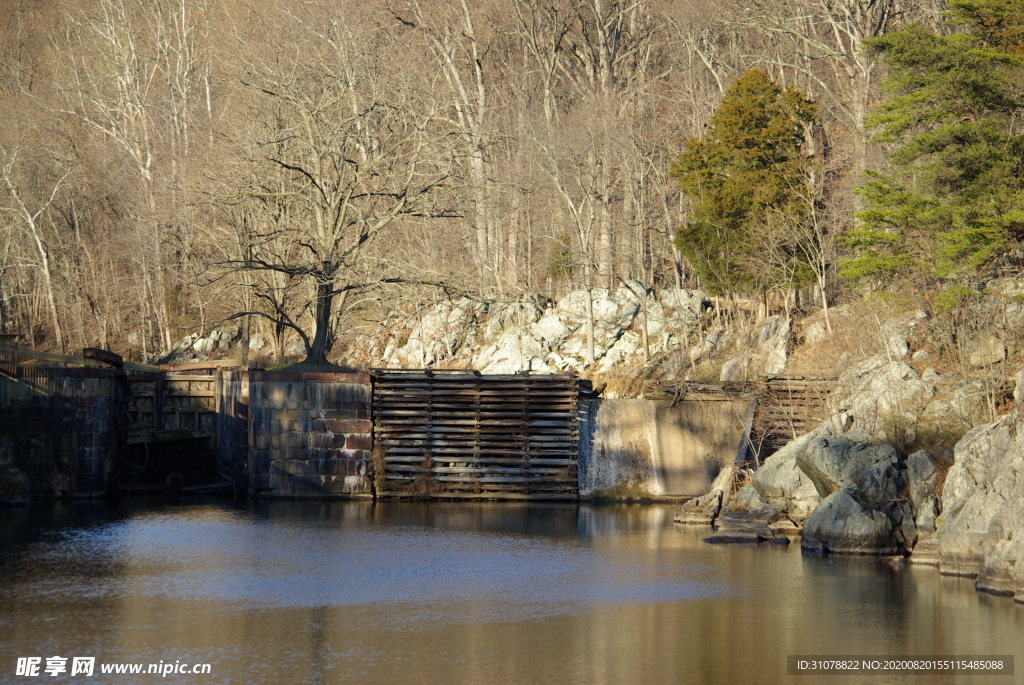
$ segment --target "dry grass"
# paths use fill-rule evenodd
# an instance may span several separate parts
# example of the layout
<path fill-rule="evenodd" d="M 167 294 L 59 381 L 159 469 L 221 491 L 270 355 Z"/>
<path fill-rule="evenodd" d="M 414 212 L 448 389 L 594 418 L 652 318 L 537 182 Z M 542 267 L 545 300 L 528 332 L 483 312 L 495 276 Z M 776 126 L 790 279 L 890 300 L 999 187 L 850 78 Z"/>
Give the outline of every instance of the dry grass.
<path fill-rule="evenodd" d="M 390 496 L 406 497 L 416 499 L 429 499 L 437 490 L 437 485 L 432 476 L 432 469 L 433 459 L 429 452 L 425 453 L 421 465 L 421 470 L 411 482 L 403 483 L 386 480 L 387 463 L 385 457 L 385 452 L 382 446 L 375 444 L 371 454 L 371 460 L 373 471 L 372 481 L 374 489 L 378 494 L 385 493 Z"/>
<path fill-rule="evenodd" d="M 432 469 L 433 458 L 430 452 L 426 452 L 421 463 L 422 471 L 418 474 L 414 480 L 405 487 L 405 493 L 414 498 L 429 498 L 437 489 L 437 485 L 433 478 Z"/>
<path fill-rule="evenodd" d="M 823 376 L 839 376 L 849 365 L 878 354 L 887 355 L 885 322 L 909 320 L 910 316 L 904 306 L 880 301 L 857 300 L 829 310 L 833 332 L 817 343 L 805 343 L 804 338 L 809 328 L 816 322 L 825 322 L 822 313 L 818 312 L 794 323 L 793 335 L 799 343 L 792 352 L 787 365 L 787 373 Z M 921 341 L 911 340 L 912 350 L 921 347 Z"/>
<path fill-rule="evenodd" d="M 370 455 L 372 471 L 372 483 L 375 492 L 383 492 L 386 488 L 386 469 L 385 450 L 379 441 L 375 441 L 372 449 Z"/>

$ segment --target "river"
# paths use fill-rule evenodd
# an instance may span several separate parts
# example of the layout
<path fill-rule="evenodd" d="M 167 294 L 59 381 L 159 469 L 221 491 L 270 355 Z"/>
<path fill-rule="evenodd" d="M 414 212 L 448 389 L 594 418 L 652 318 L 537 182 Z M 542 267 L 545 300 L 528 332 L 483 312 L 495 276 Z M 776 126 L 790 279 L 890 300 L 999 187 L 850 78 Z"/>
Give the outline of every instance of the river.
<path fill-rule="evenodd" d="M 164 683 L 819 683 L 1024 683 L 1024 604 L 975 592 L 972 580 L 942 577 L 933 569 L 897 569 L 868 559 L 808 556 L 795 545 L 710 545 L 700 540 L 709 530 L 677 526 L 669 506 L 591 506 L 494 503 L 276 503 L 254 504 L 137 502 L 119 509 L 81 502 L 0 511 L 0 682 Z M 1018 676 L 789 675 L 787 655 L 905 657 L 915 655 L 1016 656 Z M 136 663 L 170 669 L 209 663 L 210 674 L 102 675 L 101 666 Z M 69 659 L 64 673 L 17 678 L 18 658 L 40 657 L 42 670 L 53 655 Z M 95 657 L 93 676 L 70 675 L 73 657 Z"/>

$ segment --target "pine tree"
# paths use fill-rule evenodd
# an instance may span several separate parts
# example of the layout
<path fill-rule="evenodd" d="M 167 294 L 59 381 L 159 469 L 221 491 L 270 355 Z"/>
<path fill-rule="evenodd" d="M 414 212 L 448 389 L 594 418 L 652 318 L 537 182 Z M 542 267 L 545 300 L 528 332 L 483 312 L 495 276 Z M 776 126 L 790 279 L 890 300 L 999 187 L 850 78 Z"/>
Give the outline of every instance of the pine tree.
<path fill-rule="evenodd" d="M 785 232 L 785 224 L 802 219 L 806 182 L 812 160 L 804 153 L 805 129 L 813 123 L 817 107 L 801 91 L 781 88 L 762 71 L 754 68 L 744 73 L 726 92 L 702 139 L 690 138 L 672 171 L 691 204 L 690 221 L 678 229 L 676 244 L 711 292 L 722 293 L 764 288 L 770 251 L 791 282 L 802 272 L 800 252 L 794 241 L 770 239 Z M 766 240 L 772 242 L 772 249 L 766 251 Z"/>
<path fill-rule="evenodd" d="M 844 263 L 841 273 L 863 283 L 894 287 L 909 280 L 931 283 L 946 299 L 972 285 L 982 271 L 1024 238 L 1024 88 L 1024 32 L 1024 0 L 962 0 L 952 2 L 946 20 L 965 29 L 950 35 L 938 35 L 916 25 L 871 41 L 870 49 L 882 55 L 892 70 L 884 85 L 885 99 L 868 123 L 877 128 L 876 141 L 895 145 L 887 169 L 868 174 L 859 190 L 868 208 L 857 216 L 860 222 L 845 239 L 854 255 Z"/>

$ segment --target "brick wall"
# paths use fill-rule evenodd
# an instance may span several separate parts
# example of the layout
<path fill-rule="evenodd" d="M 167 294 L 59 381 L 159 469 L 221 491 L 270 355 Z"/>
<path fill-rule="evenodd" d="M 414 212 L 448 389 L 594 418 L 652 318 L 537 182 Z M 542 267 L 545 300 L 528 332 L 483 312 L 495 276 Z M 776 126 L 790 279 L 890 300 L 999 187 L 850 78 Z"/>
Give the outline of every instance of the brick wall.
<path fill-rule="evenodd" d="M 299 497 L 372 496 L 370 469 L 370 453 L 372 437 L 370 376 L 363 374 L 268 372 L 256 371 L 250 374 L 247 484 L 250 494 L 269 497 Z"/>

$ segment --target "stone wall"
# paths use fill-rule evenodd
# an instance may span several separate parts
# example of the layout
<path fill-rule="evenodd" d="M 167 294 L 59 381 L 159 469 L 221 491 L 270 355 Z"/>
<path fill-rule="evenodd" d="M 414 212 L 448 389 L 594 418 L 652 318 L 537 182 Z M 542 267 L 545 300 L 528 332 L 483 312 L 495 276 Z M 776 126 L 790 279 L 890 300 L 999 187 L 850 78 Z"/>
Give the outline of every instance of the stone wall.
<path fill-rule="evenodd" d="M 0 456 L 0 460 L 27 475 L 33 495 L 66 494 L 103 494 L 114 435 L 111 430 L 112 408 L 116 372 L 108 369 L 70 368 L 0 367 Z"/>
<path fill-rule="evenodd" d="M 372 496 L 370 453 L 372 442 L 372 394 L 369 374 L 264 372 L 251 372 L 249 419 L 248 489 L 251 494 L 266 497 Z"/>
<path fill-rule="evenodd" d="M 224 371 L 217 374 L 216 389 L 216 408 L 215 425 L 217 444 L 217 459 L 216 466 L 218 474 L 233 481 L 236 485 L 244 488 L 246 484 L 246 473 L 249 448 L 250 395 L 252 372 L 246 371 Z"/>
<path fill-rule="evenodd" d="M 674 404 L 643 399 L 613 399 L 599 398 L 583 403 L 586 417 L 581 426 L 580 493 L 584 497 L 605 495 L 620 496 L 693 497 L 705 492 L 722 467 L 735 461 L 740 447 L 746 440 L 745 430 L 752 400 L 716 401 L 687 400 Z"/>

